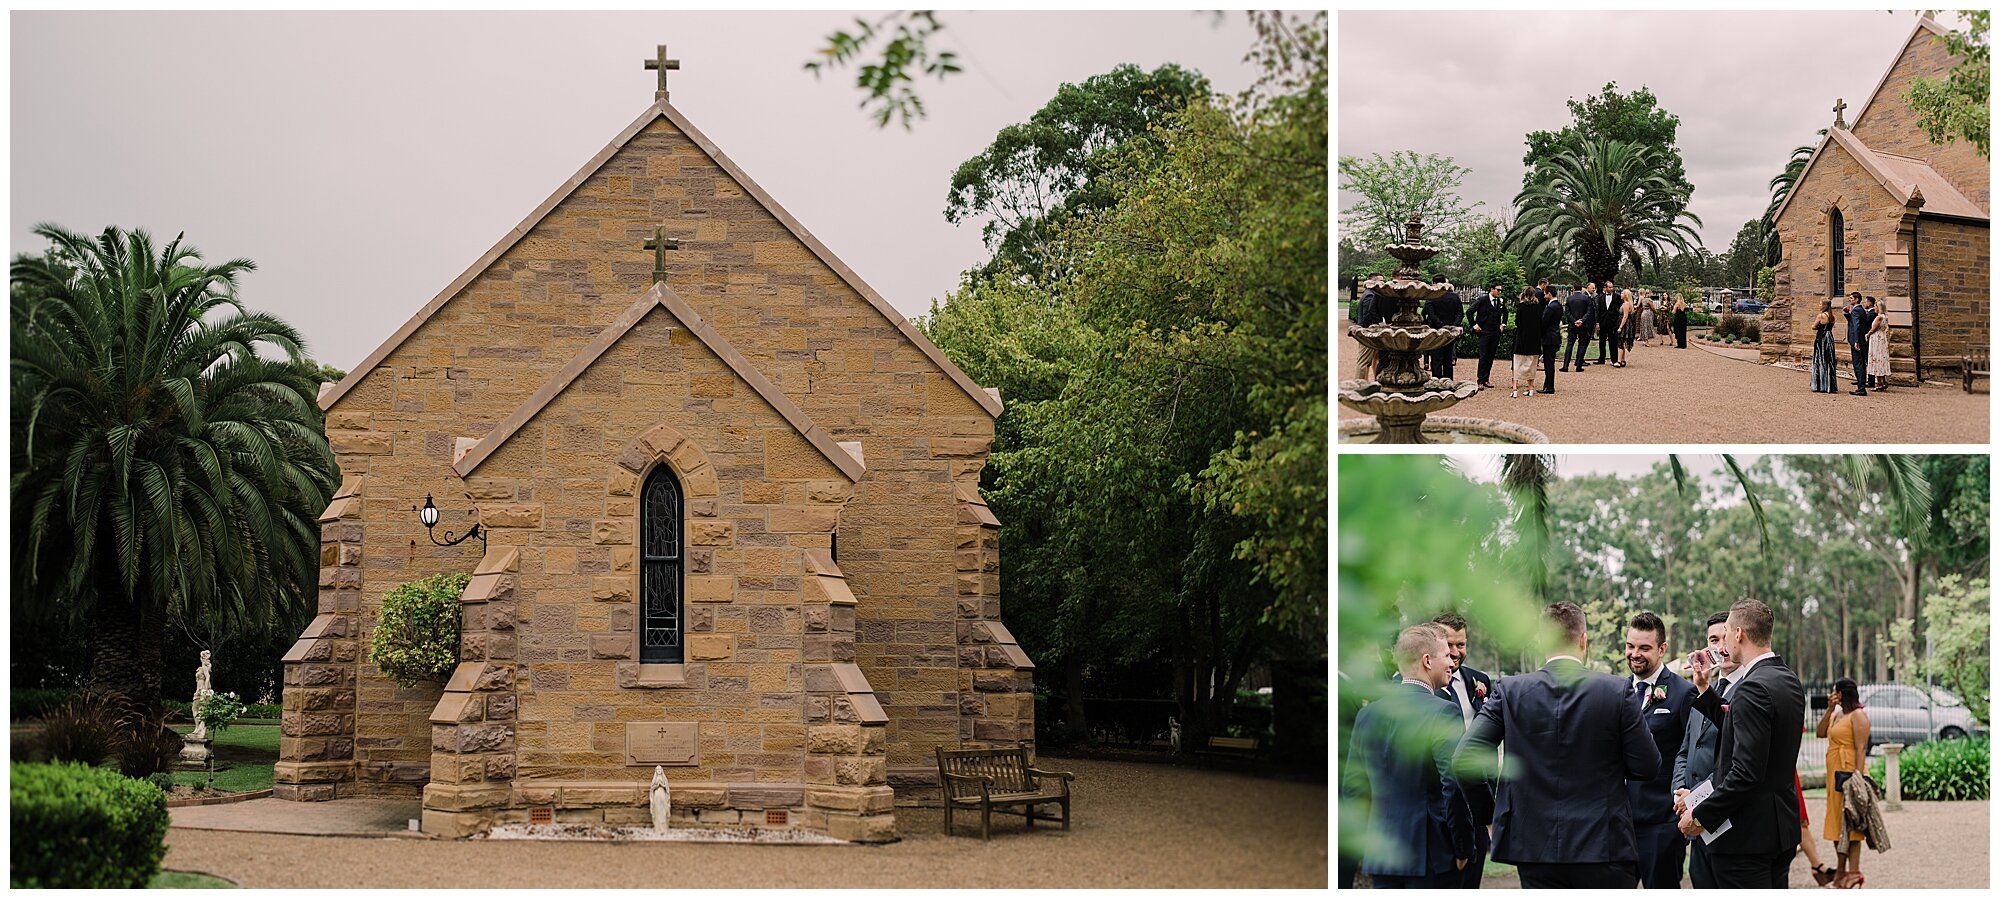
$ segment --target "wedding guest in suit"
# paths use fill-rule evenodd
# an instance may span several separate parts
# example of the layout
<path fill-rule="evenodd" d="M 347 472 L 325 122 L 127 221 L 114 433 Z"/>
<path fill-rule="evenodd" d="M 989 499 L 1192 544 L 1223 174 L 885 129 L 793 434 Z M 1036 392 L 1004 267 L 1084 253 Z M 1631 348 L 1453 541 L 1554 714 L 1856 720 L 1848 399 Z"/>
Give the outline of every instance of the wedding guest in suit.
<path fill-rule="evenodd" d="M 1732 605 L 1723 642 L 1731 656 L 1747 660 L 1726 703 L 1707 684 L 1710 670 L 1705 654 L 1690 660 L 1699 692 L 1693 706 L 1722 727 L 1717 755 L 1719 772 L 1710 797 L 1682 814 L 1680 830 L 1693 837 L 1729 826 L 1708 845 L 1711 868 L 1720 889 L 1786 889 L 1790 861 L 1797 852 L 1801 835 L 1794 791 L 1782 784 L 1793 772 L 1798 756 L 1805 699 L 1799 679 L 1770 648 L 1774 618 L 1768 605 L 1747 598 Z"/>
<path fill-rule="evenodd" d="M 1715 774 L 1720 728 L 1703 715 L 1691 715 L 1686 727 L 1683 742 L 1677 753 L 1673 767 L 1674 813 L 1677 819 L 1685 812 L 1684 796 Z M 1729 613 L 1722 611 L 1710 615 L 1706 621 L 1707 648 L 1716 655 L 1718 679 L 1713 687 L 1726 701 L 1738 666 L 1722 645 Z M 1686 838 L 1690 841 L 1688 863 L 1689 878 L 1695 889 L 1714 889 L 1716 885 L 1706 852 L 1706 842 L 1696 838 Z"/>
<path fill-rule="evenodd" d="M 1554 294 L 1543 291 L 1542 348 L 1542 367 L 1546 384 L 1540 389 L 1542 393 L 1551 394 L 1555 393 L 1555 375 L 1562 345 L 1565 311 L 1562 303 Z"/>
<path fill-rule="evenodd" d="M 1611 281 L 1607 280 L 1603 282 L 1598 305 L 1598 364 L 1602 365 L 1607 363 L 1607 353 L 1611 355 L 1611 361 L 1616 362 L 1615 352 L 1610 352 L 1612 347 L 1618 339 L 1618 330 L 1622 324 L 1622 306 Z"/>
<path fill-rule="evenodd" d="M 1870 385 L 1877 390 L 1886 390 L 1890 366 L 1888 343 L 1888 323 L 1876 299 L 1870 296 L 1864 298 L 1864 304 L 1870 313 L 1871 321 L 1867 335 L 1868 370 Z"/>
<path fill-rule="evenodd" d="M 1461 615 L 1448 610 L 1433 618 L 1432 623 L 1442 627 L 1452 668 L 1446 685 L 1438 694 L 1458 708 L 1467 727 L 1483 708 L 1492 688 L 1490 676 L 1465 664 L 1469 644 L 1467 620 Z M 1466 796 L 1473 824 L 1474 855 L 1460 872 L 1459 889 L 1478 889 L 1483 875 L 1483 866 L 1490 848 L 1488 826 L 1492 823 L 1491 786 L 1488 784 Z"/>
<path fill-rule="evenodd" d="M 1867 352 L 1866 335 L 1871 321 L 1867 309 L 1862 303 L 1862 296 L 1858 291 L 1850 294 L 1850 303 L 1846 310 L 1848 333 L 1847 340 L 1856 388 L 1850 395 L 1867 396 L 1866 380 Z"/>
<path fill-rule="evenodd" d="M 1828 740 L 1824 765 L 1831 779 L 1827 788 L 1825 838 L 1836 843 L 1836 851 L 1845 829 L 1851 847 L 1841 857 L 1841 868 L 1834 882 L 1837 888 L 1859 887 L 1863 879 L 1859 866 L 1860 853 L 1866 838 L 1865 832 L 1845 828 L 1842 788 L 1849 777 L 1866 774 L 1866 761 L 1871 729 L 1869 718 L 1858 696 L 1858 685 L 1853 678 L 1843 677 L 1836 680 L 1828 696 L 1828 705 L 1818 722 L 1814 735 Z"/>
<path fill-rule="evenodd" d="M 1445 294 L 1427 303 L 1425 313 L 1427 324 L 1433 328 L 1452 327 L 1460 326 L 1465 317 L 1464 303 L 1456 290 L 1448 290 Z M 1433 378 L 1453 379 L 1456 356 L 1456 341 L 1446 344 L 1430 353 L 1429 363 Z"/>
<path fill-rule="evenodd" d="M 1684 740 L 1695 690 L 1688 682 L 1667 669 L 1664 663 L 1669 655 L 1666 625 L 1655 613 L 1641 612 L 1629 620 L 1624 653 L 1630 675 L 1629 691 L 1663 761 L 1674 756 Z M 1663 765 L 1660 772 L 1648 779 L 1627 781 L 1638 853 L 1638 873 L 1647 889 L 1678 889 L 1685 858 L 1686 839 L 1678 832 L 1674 803 L 1672 770 Z"/>
<path fill-rule="evenodd" d="M 1364 282 L 1365 288 L 1355 310 L 1355 325 L 1362 327 L 1368 327 L 1385 321 L 1387 316 L 1378 307 L 1387 302 L 1378 297 L 1372 285 L 1381 277 L 1379 273 L 1370 273 Z M 1375 379 L 1376 370 L 1376 352 L 1366 345 L 1361 345 L 1358 352 L 1355 378 L 1363 381 Z"/>
<path fill-rule="evenodd" d="M 1503 740 L 1507 747 L 1495 804 L 1492 858 L 1518 866 L 1522 888 L 1634 888 L 1637 883 L 1637 856 L 1626 780 L 1648 780 L 1660 771 L 1660 755 L 1621 679 L 1588 670 L 1581 661 L 1588 649 L 1584 611 L 1571 602 L 1549 605 L 1542 613 L 1548 663 L 1539 671 L 1500 679 L 1457 750 L 1453 770 L 1462 785 Z"/>
<path fill-rule="evenodd" d="M 1481 389 L 1492 389 L 1491 369 L 1501 335 L 1505 330 L 1505 312 L 1502 307 L 1501 284 L 1495 281 L 1490 287 L 1488 294 L 1475 300 L 1468 313 L 1468 321 L 1479 340 L 1479 353 L 1477 369 L 1477 380 Z"/>
<path fill-rule="evenodd" d="M 1453 750 L 1464 728 L 1458 710 L 1434 693 L 1446 684 L 1450 666 L 1442 626 L 1423 624 L 1403 630 L 1392 650 L 1402 681 L 1381 698 L 1362 708 L 1356 718 L 1342 785 L 1342 794 L 1367 806 L 1365 832 L 1384 839 L 1364 853 L 1360 870 L 1370 875 L 1376 888 L 1454 888 L 1473 851 L 1472 824 L 1467 805 L 1449 771 Z"/>
<path fill-rule="evenodd" d="M 1571 293 L 1565 304 L 1566 317 L 1569 321 L 1569 340 L 1563 371 L 1575 370 L 1581 372 L 1586 364 L 1585 358 L 1589 341 L 1597 320 L 1597 297 L 1595 284 L 1586 284 L 1583 289 Z"/>

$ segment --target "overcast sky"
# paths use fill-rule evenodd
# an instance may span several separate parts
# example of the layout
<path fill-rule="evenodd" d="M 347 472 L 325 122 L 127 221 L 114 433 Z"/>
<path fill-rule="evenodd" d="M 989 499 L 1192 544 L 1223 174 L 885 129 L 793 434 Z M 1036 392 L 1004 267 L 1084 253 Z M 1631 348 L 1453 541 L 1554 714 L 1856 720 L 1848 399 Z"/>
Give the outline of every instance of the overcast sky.
<path fill-rule="evenodd" d="M 1562 454 L 1556 456 L 1556 472 L 1559 479 L 1591 475 L 1609 475 L 1621 478 L 1635 478 L 1647 474 L 1655 466 L 1667 462 L 1666 454 Z M 1475 481 L 1496 482 L 1499 475 L 1499 454 L 1452 453 L 1448 455 L 1459 468 Z M 1679 455 L 1683 466 L 1695 478 L 1703 478 L 1725 471 L 1720 454 L 1684 453 Z M 1747 470 L 1762 454 L 1734 454 L 1738 464 Z"/>
<path fill-rule="evenodd" d="M 1836 98 L 1845 98 L 1850 124 L 1916 24 L 1914 12 L 1831 12 L 1341 12 L 1337 14 L 1337 147 L 1343 157 L 1407 150 L 1448 156 L 1471 171 L 1461 186 L 1466 203 L 1484 201 L 1476 213 L 1510 218 L 1511 200 L 1522 186 L 1526 133 L 1572 124 L 1566 100 L 1594 95 L 1609 81 L 1622 93 L 1647 86 L 1665 110 L 1681 118 L 1676 139 L 1693 192 L 1690 209 L 1705 225 L 1696 229 L 1709 251 L 1724 253 L 1742 223 L 1761 215 L 1769 202 L 1768 181 L 1783 170 L 1793 148 L 1818 141 L 1817 130 L 1831 125 Z M 1343 192 L 1338 201 L 1344 209 L 1354 198 Z"/>
<path fill-rule="evenodd" d="M 349 369 L 502 237 L 652 103 L 656 77 L 641 66 L 662 41 L 683 67 L 668 77 L 672 103 L 837 255 L 906 315 L 920 314 L 956 286 L 960 272 L 987 259 L 976 223 L 954 228 L 941 216 L 952 170 L 986 146 L 1001 127 L 1025 120 L 1065 82 L 1078 82 L 1128 61 L 1149 69 L 1170 61 L 1202 71 L 1222 93 L 1245 89 L 1255 76 L 1241 60 L 1253 39 L 1243 17 L 1188 13 L 946 13 L 933 49 L 957 51 L 966 70 L 946 82 L 919 84 L 930 115 L 910 133 L 895 125 L 879 131 L 861 111 L 852 69 L 816 80 L 801 66 L 853 13 L 11 13 L 11 251 L 44 250 L 32 226 L 47 221 L 90 234 L 109 224 L 147 228 L 163 239 L 183 230 L 211 262 L 247 256 L 260 266 L 242 282 L 249 306 L 278 314 L 304 331 L 317 358 Z"/>

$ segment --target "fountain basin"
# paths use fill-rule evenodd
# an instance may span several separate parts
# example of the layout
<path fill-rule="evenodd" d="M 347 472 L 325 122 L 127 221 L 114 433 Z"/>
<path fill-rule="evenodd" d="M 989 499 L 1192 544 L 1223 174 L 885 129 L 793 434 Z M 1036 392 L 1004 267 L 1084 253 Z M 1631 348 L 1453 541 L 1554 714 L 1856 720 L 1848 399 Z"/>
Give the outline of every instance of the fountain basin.
<path fill-rule="evenodd" d="M 1339 401 L 1349 408 L 1372 415 L 1424 415 L 1447 408 L 1478 393 L 1477 382 L 1439 379 L 1430 379 L 1423 384 L 1424 390 L 1418 393 L 1403 393 L 1389 390 L 1372 381 L 1345 380 L 1340 383 Z"/>
<path fill-rule="evenodd" d="M 849 842 L 811 831 L 791 828 L 675 826 L 663 831 L 641 826 L 619 826 L 584 823 L 559 823 L 555 824 L 498 824 L 483 834 L 475 834 L 469 839 L 618 842 L 662 841 L 667 842 L 733 843 L 803 845 L 849 845 Z"/>
<path fill-rule="evenodd" d="M 1545 444 L 1550 441 L 1541 431 L 1519 424 L 1491 419 L 1461 416 L 1429 416 L 1423 422 L 1420 433 L 1427 442 L 1441 444 Z M 1344 419 L 1339 423 L 1338 442 L 1357 444 L 1374 443 L 1384 430 L 1379 421 L 1368 419 Z"/>
<path fill-rule="evenodd" d="M 1427 353 L 1451 344 L 1460 337 L 1464 329 L 1456 326 L 1436 329 L 1425 327 L 1414 329 L 1397 326 L 1380 324 L 1364 327 L 1351 325 L 1347 333 L 1362 344 L 1380 351 Z"/>

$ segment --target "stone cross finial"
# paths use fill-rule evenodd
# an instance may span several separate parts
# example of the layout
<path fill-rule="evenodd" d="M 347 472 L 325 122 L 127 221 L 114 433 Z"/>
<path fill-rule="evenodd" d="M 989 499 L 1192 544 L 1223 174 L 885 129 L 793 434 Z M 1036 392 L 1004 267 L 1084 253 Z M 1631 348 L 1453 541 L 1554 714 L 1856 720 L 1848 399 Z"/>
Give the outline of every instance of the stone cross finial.
<path fill-rule="evenodd" d="M 655 268 L 653 274 L 653 283 L 659 283 L 664 281 L 666 277 L 665 268 L 665 251 L 680 249 L 680 242 L 674 238 L 664 238 L 663 229 L 656 227 L 655 235 L 644 243 L 644 248 L 654 250 L 655 260 Z"/>
<path fill-rule="evenodd" d="M 645 61 L 644 66 L 646 70 L 658 70 L 658 81 L 655 95 L 656 101 L 665 101 L 668 97 L 666 81 L 666 73 L 671 70 L 678 70 L 680 66 L 680 60 L 667 58 L 665 45 L 658 45 L 656 51 L 656 57 Z"/>
<path fill-rule="evenodd" d="M 1844 101 L 1844 98 L 1838 98 L 1833 110 L 1836 115 L 1833 127 L 1843 129 L 1848 127 L 1843 118 L 1843 112 L 1847 105 Z"/>

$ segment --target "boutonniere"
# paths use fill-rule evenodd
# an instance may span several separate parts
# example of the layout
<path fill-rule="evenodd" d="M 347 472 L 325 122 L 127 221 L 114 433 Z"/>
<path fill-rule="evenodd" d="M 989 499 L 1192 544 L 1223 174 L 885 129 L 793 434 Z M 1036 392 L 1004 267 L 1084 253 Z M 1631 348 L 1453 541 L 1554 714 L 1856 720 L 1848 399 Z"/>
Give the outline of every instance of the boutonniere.
<path fill-rule="evenodd" d="M 1652 688 L 1649 699 L 1653 702 L 1661 702 L 1666 699 L 1667 693 L 1664 686 L 1656 685 Z"/>
<path fill-rule="evenodd" d="M 1721 705 L 1722 712 L 1726 714 L 1730 708 L 1729 704 L 1725 703 Z"/>
<path fill-rule="evenodd" d="M 1475 682 L 1474 687 L 1475 695 L 1483 701 L 1488 695 L 1488 688 L 1485 682 Z"/>

